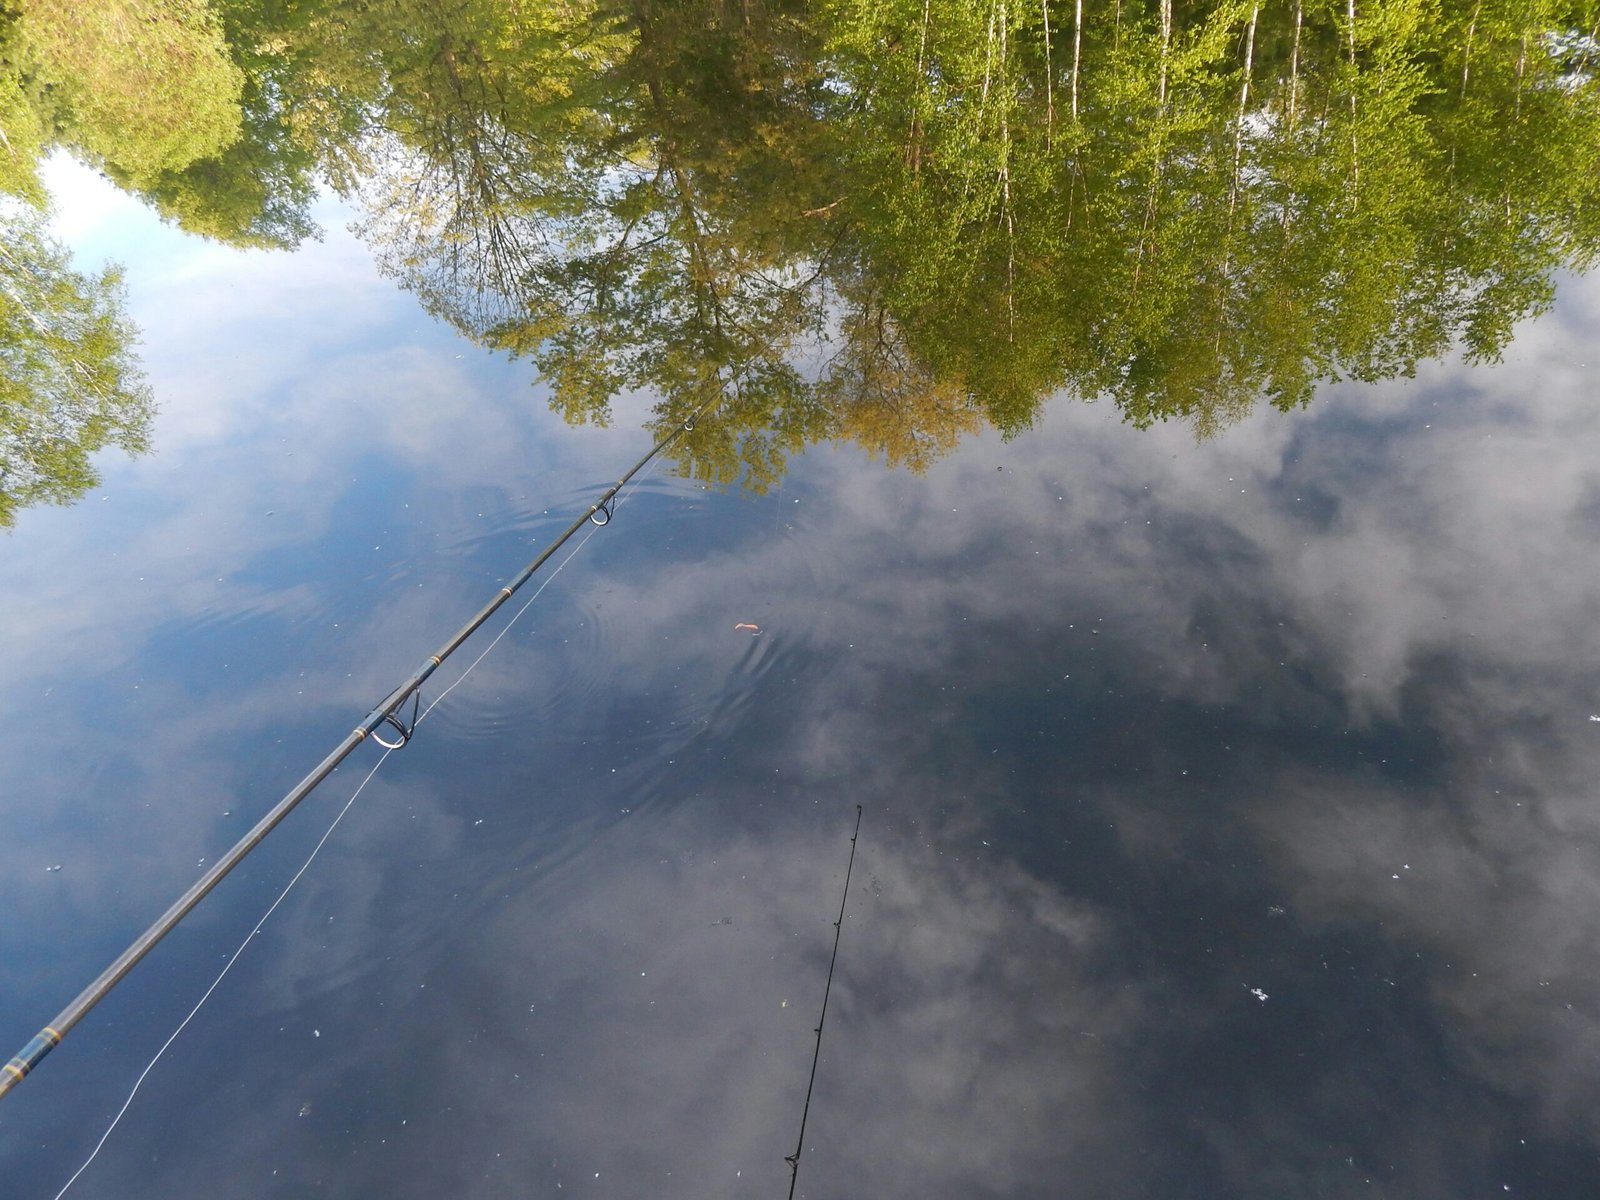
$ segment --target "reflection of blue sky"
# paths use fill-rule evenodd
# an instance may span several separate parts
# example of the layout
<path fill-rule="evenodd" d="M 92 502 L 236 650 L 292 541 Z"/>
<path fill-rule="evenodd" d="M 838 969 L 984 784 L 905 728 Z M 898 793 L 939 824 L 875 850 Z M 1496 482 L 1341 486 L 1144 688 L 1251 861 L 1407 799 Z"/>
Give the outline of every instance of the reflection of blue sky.
<path fill-rule="evenodd" d="M 977 439 L 920 480 L 866 465 L 854 450 L 815 450 L 777 494 L 753 502 L 655 478 L 376 783 L 305 884 L 159 1073 L 78 1196 L 524 1195 L 771 1195 L 785 1180 L 854 802 L 868 809 L 801 1189 L 808 1196 L 1053 1196 L 1206 1196 L 1518 1194 L 1582 1196 L 1595 1141 L 1600 866 L 1592 780 L 1600 776 L 1600 615 L 1593 565 L 1600 525 L 1599 421 L 1587 385 L 1600 286 L 1569 280 L 1556 313 L 1525 330 L 1500 368 L 1426 367 L 1413 382 L 1328 390 L 1306 414 L 1260 416 L 1199 447 L 1179 428 L 1132 433 L 1101 406 L 1058 406 L 1017 442 Z M 327 242 L 294 259 L 203 248 L 146 222 L 128 247 L 85 226 L 86 244 L 124 259 L 162 414 L 149 458 L 106 464 L 106 489 L 71 510 L 26 512 L 0 554 L 0 636 L 20 648 L 0 710 L 0 818 L 7 836 L 0 951 L 30 971 L 0 978 L 0 1027 L 19 1042 L 235 833 L 644 443 L 633 412 L 608 431 L 563 429 L 512 367 L 455 342 L 377 278 L 332 217 Z M 111 1101 L 329 814 L 332 795 L 290 824 L 0 1111 L 0 1156 L 37 1192 L 63 1177 Z"/>

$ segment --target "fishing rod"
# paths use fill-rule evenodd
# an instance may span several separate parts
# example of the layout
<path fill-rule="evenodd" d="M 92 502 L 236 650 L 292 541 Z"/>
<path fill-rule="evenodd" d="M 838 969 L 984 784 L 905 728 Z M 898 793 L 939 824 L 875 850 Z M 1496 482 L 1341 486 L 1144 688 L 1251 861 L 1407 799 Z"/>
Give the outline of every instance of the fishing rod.
<path fill-rule="evenodd" d="M 796 1149 L 793 1155 L 784 1157 L 791 1169 L 791 1181 L 788 1194 L 789 1200 L 794 1198 L 806 1124 L 818 1067 L 823 1027 L 837 959 L 843 919 L 862 816 L 862 806 L 858 804 L 855 827 L 850 841 L 851 847 L 841 899 L 838 919 L 834 923 L 835 937 L 819 1020 L 814 1032 L 816 1038 L 809 1082 L 803 1109 Z"/>
<path fill-rule="evenodd" d="M 616 495 L 637 473 L 684 434 L 692 432 L 698 419 L 721 393 L 710 397 L 657 443 L 525 567 L 409 677 L 396 687 L 251 829 L 144 931 L 92 982 L 0 1069 L 0 1097 L 18 1085 L 63 1039 L 217 884 L 368 737 L 391 751 L 407 744 L 415 730 L 421 687 L 440 666 L 544 565 L 587 521 L 602 526 L 611 522 Z M 399 738 L 387 741 L 378 731 L 387 725 Z M 408 699 L 413 702 L 409 722 L 400 712 Z"/>

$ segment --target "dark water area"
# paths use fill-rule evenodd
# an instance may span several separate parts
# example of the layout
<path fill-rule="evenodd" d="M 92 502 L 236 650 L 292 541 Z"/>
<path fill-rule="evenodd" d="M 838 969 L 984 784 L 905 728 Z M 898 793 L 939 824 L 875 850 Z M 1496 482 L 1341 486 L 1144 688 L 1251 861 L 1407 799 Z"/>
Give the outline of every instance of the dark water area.
<path fill-rule="evenodd" d="M 338 5 L 251 42 L 251 4 L 217 7 L 244 82 L 245 145 L 283 150 L 254 210 L 203 153 L 183 169 L 109 150 L 87 106 L 43 139 L 97 165 L 41 160 L 54 209 L 26 226 L 59 280 L 125 264 L 110 382 L 78 393 L 62 381 L 99 346 L 77 323 L 71 354 L 0 311 L 12 375 L 0 447 L 0 1037 L 21 1045 L 434 648 L 688 411 L 711 411 L 423 688 L 432 710 L 402 751 L 362 746 L 0 1105 L 1 1196 L 54 1198 L 97 1146 L 149 1062 L 202 997 L 68 1197 L 784 1196 L 858 804 L 863 816 L 795 1194 L 810 1197 L 1589 1197 L 1600 1174 L 1600 815 L 1600 418 L 1592 385 L 1599 319 L 1587 26 L 1555 7 L 1527 19 L 1448 6 L 1420 33 L 1396 2 L 1350 34 L 1332 9 L 1161 12 L 1084 25 L 1075 65 L 1072 13 L 948 4 L 919 42 L 920 6 L 746 9 L 745 24 L 672 5 L 574 41 L 571 12 L 512 4 L 501 26 L 465 2 L 403 13 L 410 36 L 341 58 L 372 31 Z M 461 144 L 498 153 L 495 201 L 396 212 L 396 188 L 452 177 Z M 291 96 L 304 164 L 270 136 L 270 96 Z M 77 51 L 31 26 L 34 81 Z"/>

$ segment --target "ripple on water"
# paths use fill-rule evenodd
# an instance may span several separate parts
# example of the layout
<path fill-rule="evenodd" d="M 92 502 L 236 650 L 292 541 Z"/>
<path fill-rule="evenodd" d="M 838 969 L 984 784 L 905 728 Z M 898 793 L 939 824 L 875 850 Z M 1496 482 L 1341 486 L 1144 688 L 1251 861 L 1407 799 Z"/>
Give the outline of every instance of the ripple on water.
<path fill-rule="evenodd" d="M 286 588 L 249 590 L 234 587 L 218 592 L 214 598 L 202 602 L 196 610 L 185 614 L 182 619 L 181 635 L 194 640 L 226 639 L 247 628 L 274 621 L 313 622 L 330 614 L 337 607 L 326 593 L 304 583 Z"/>
<path fill-rule="evenodd" d="M 586 707 L 611 678 L 612 611 L 602 590 L 583 580 L 585 560 L 594 558 L 594 548 L 583 545 L 588 537 L 605 533 L 601 525 L 582 527 L 523 588 L 506 609 L 515 614 L 544 585 L 552 590 L 539 596 L 506 637 L 430 720 L 451 736 L 474 742 L 494 739 L 528 722 L 559 729 L 563 713 Z M 496 579 L 507 579 L 551 543 L 610 486 L 598 482 L 532 503 L 487 510 L 437 551 L 441 557 L 490 566 Z M 649 512 L 649 501 L 677 498 L 689 484 L 675 479 L 653 479 L 628 489 L 614 513 L 617 521 Z M 457 654 L 458 671 L 472 663 L 504 625 L 501 616 Z M 691 510 L 674 505 L 670 520 L 685 520 Z"/>
<path fill-rule="evenodd" d="M 617 514 L 618 529 L 594 531 L 600 543 L 586 548 L 429 719 L 438 735 L 477 745 L 501 744 L 514 758 L 545 761 L 549 750 L 580 747 L 605 759 L 606 784 L 619 787 L 623 805 L 635 811 L 673 793 L 672 762 L 695 739 L 730 736 L 742 725 L 771 678 L 790 679 L 812 666 L 818 639 L 827 640 L 828 605 L 815 603 L 840 589 L 833 558 L 818 553 L 800 506 L 780 496 L 755 498 L 707 491 L 680 479 L 651 479 L 629 495 Z M 498 511 L 490 528 L 471 530 L 461 540 L 461 554 L 500 565 L 538 550 L 601 489 L 586 488 L 536 509 Z M 451 667 L 465 668 L 503 626 L 495 622 L 463 650 Z M 712 533 L 704 525 L 715 516 L 724 526 Z M 443 673 L 441 688 L 458 676 Z"/>
<path fill-rule="evenodd" d="M 513 565 L 519 567 L 587 511 L 616 480 L 594 481 L 560 492 L 520 498 L 509 503 L 461 514 L 454 533 L 440 549 L 441 554 L 475 558 L 487 553 L 498 554 L 508 544 L 522 543 L 523 557 Z M 613 514 L 619 522 L 632 509 L 657 507 L 662 500 L 673 501 L 675 519 L 707 514 L 706 506 L 691 503 L 704 494 L 696 483 L 676 477 L 655 475 L 629 484 L 613 504 Z M 579 530 L 574 539 L 581 539 L 588 530 Z M 512 564 L 506 564 L 505 571 L 514 569 Z"/>

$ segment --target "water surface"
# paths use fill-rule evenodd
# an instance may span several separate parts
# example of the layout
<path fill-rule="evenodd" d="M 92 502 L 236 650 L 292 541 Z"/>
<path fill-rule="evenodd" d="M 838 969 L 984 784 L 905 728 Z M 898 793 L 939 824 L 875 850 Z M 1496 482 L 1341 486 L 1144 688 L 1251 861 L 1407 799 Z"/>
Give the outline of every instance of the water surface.
<path fill-rule="evenodd" d="M 371 228 L 394 186 L 361 139 L 368 174 L 297 209 L 325 230 L 290 253 L 300 225 L 207 227 L 169 168 L 100 163 L 126 190 L 56 160 L 56 228 L 83 273 L 126 263 L 125 318 L 155 407 L 129 456 L 104 442 L 72 495 L 27 493 L 0 548 L 0 1032 L 19 1046 L 403 676 L 690 407 L 724 398 L 365 787 L 321 854 L 163 1059 L 72 1196 L 153 1197 L 772 1196 L 786 1192 L 856 805 L 865 809 L 797 1193 L 812 1196 L 1587 1196 L 1596 1172 L 1600 420 L 1590 399 L 1600 289 L 1582 272 L 1592 245 L 1582 52 L 1478 32 L 1463 89 L 1467 13 L 1418 34 L 1391 5 L 1351 63 L 1336 13 L 1185 14 L 1168 34 L 1158 7 L 1084 29 L 1075 68 L 1070 12 L 943 8 L 918 59 L 919 11 L 728 14 L 646 5 L 568 74 L 596 82 L 540 93 L 521 45 L 569 58 L 573 27 L 471 25 L 478 60 L 374 41 L 372 55 L 341 58 L 363 31 L 325 11 L 294 52 L 345 64 L 336 83 L 377 141 L 428 158 L 427 130 L 519 132 L 481 145 L 544 150 L 444 232 L 403 225 L 407 257 Z M 197 999 L 378 759 L 368 746 L 330 779 L 0 1107 L 0 1152 L 17 1196 L 54 1196 Z M 499 261 L 461 235 L 512 211 L 544 258 Z M 650 245 L 608 276 L 609 224 L 637 215 Z M 445 6 L 415 28 L 461 47 L 477 5 Z M 496 85 L 447 111 L 424 68 Z M 431 700 L 507 625 L 503 616 L 436 677 Z M 1321 104 L 1319 142 L 1272 133 Z M 322 78 L 285 50 L 279 84 Z"/>

